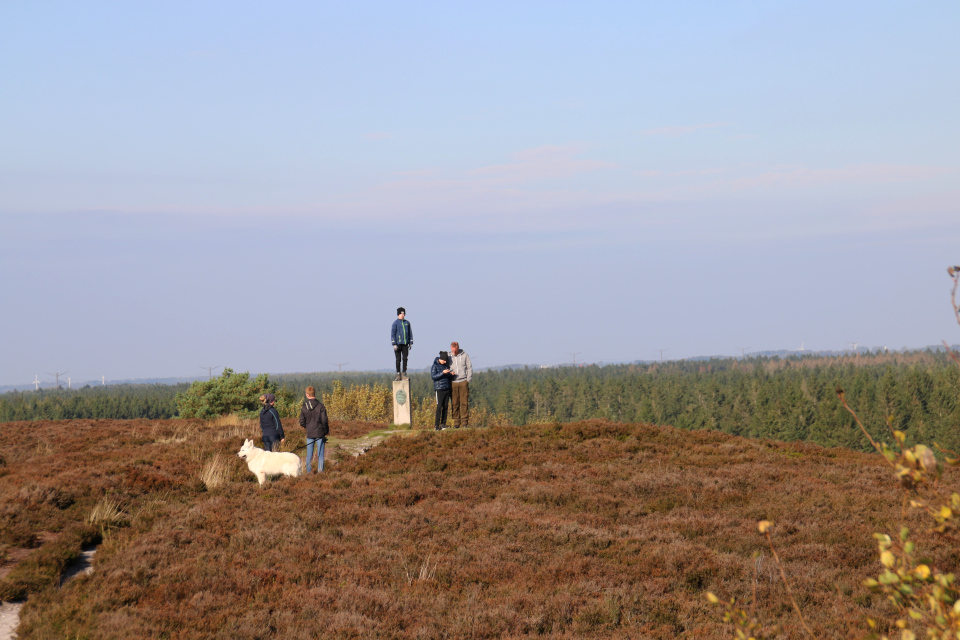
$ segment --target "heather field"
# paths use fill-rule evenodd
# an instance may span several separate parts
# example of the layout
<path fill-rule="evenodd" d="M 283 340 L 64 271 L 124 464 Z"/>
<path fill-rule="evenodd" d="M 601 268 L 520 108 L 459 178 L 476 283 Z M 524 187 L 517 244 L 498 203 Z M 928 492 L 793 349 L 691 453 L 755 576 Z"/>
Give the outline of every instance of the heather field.
<path fill-rule="evenodd" d="M 354 458 L 347 445 L 383 425 L 333 422 L 326 474 L 259 485 L 235 453 L 256 427 L 243 421 L 77 421 L 3 424 L 0 505 L 2 509 L 0 591 L 3 599 L 24 598 L 20 638 L 508 638 L 538 636 L 560 638 L 731 638 L 734 632 L 703 593 L 748 599 L 755 586 L 760 618 L 783 626 L 782 638 L 802 638 L 777 570 L 757 529 L 758 520 L 774 521 L 773 539 L 807 622 L 821 638 L 866 637 L 865 616 L 892 620 L 889 604 L 860 585 L 879 571 L 874 531 L 896 532 L 900 522 L 900 490 L 881 456 L 807 444 L 752 440 L 712 431 L 687 431 L 644 424 L 589 422 L 437 432 L 406 432 Z M 87 545 L 99 544 L 93 572 L 60 586 L 60 571 Z M 937 566 L 955 567 L 960 559 L 952 541 L 919 536 Z M 303 442 L 290 438 L 287 450 Z"/>

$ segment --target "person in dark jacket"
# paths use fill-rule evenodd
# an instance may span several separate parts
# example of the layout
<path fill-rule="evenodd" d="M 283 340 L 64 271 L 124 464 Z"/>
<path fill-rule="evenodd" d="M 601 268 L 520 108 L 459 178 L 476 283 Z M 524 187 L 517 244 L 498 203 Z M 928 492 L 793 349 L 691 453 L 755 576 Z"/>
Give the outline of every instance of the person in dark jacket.
<path fill-rule="evenodd" d="M 451 382 L 455 375 L 448 367 L 449 357 L 446 351 L 441 351 L 438 357 L 436 357 L 431 368 L 431 376 L 434 382 L 437 405 L 435 420 L 435 430 L 439 431 L 446 427 L 448 405 L 451 398 Z"/>
<path fill-rule="evenodd" d="M 391 334 L 391 341 L 395 354 L 397 374 L 395 380 L 399 381 L 406 377 L 407 365 L 409 350 L 413 345 L 412 328 L 410 322 L 405 319 L 405 309 L 401 307 L 397 309 L 398 318 L 392 323 Z M 401 371 L 401 359 L 402 361 L 402 374 Z"/>
<path fill-rule="evenodd" d="M 314 449 L 316 449 L 318 458 L 317 473 L 324 472 L 324 459 L 325 445 L 329 431 L 328 418 L 324 404 L 316 398 L 314 386 L 308 386 L 305 391 L 306 398 L 302 405 L 299 420 L 300 427 L 305 428 L 307 444 L 306 473 L 310 473 L 313 459 Z"/>
<path fill-rule="evenodd" d="M 272 451 L 279 448 L 279 443 L 284 442 L 285 437 L 281 420 L 277 411 L 274 407 L 275 401 L 275 395 L 271 393 L 261 395 L 259 399 L 264 406 L 260 413 L 260 425 L 262 433 L 262 438 L 265 451 Z"/>

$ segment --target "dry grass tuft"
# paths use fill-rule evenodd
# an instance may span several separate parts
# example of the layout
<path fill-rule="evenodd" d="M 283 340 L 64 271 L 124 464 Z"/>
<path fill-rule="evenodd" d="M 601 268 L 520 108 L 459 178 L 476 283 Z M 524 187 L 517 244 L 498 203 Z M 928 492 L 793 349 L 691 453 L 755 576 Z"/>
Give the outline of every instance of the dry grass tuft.
<path fill-rule="evenodd" d="M 125 516 L 120 508 L 120 502 L 115 497 L 109 496 L 104 496 L 98 501 L 85 520 L 87 524 L 104 528 L 118 526 L 125 521 Z"/>
<path fill-rule="evenodd" d="M 232 470 L 227 457 L 218 452 L 212 458 L 203 468 L 200 474 L 200 479 L 208 489 L 212 489 L 221 486 L 227 482 L 231 475 Z"/>
<path fill-rule="evenodd" d="M 221 416 L 210 421 L 210 423 L 213 427 L 218 428 L 238 426 L 242 425 L 242 424 L 247 421 L 236 414 L 228 414 L 230 415 Z"/>
<path fill-rule="evenodd" d="M 45 440 L 39 440 L 36 444 L 34 450 L 34 454 L 39 457 L 49 455 L 53 453 L 53 449 L 49 442 Z"/>
<path fill-rule="evenodd" d="M 190 424 L 178 425 L 171 431 L 166 429 L 161 432 L 155 433 L 154 437 L 157 444 L 181 444 L 187 441 L 196 435 L 196 429 L 194 425 Z"/>
<path fill-rule="evenodd" d="M 432 555 L 428 555 L 419 565 L 419 568 L 415 565 L 412 567 L 404 565 L 404 571 L 408 585 L 412 584 L 416 581 L 424 582 L 433 580 L 436 574 L 437 568 L 436 562 L 431 566 Z"/>
<path fill-rule="evenodd" d="M 209 422 L 209 425 L 216 429 L 219 439 L 234 439 L 238 438 L 247 439 L 249 438 L 254 439 L 260 435 L 259 422 L 257 418 L 245 418 L 231 413 L 230 415 L 222 416 Z"/>

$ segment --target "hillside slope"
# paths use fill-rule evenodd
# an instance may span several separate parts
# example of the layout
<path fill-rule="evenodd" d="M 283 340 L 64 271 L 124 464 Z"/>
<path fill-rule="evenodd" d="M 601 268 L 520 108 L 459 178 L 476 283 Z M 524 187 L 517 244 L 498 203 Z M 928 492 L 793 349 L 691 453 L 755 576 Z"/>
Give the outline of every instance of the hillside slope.
<path fill-rule="evenodd" d="M 28 423 L 0 433 L 8 455 L 0 495 L 11 514 L 26 487 L 62 487 L 79 505 L 105 494 L 120 498 L 125 526 L 108 529 L 90 574 L 64 585 L 34 589 L 23 610 L 22 638 L 489 638 L 534 636 L 582 638 L 724 638 L 733 635 L 702 592 L 748 598 L 755 579 L 761 616 L 786 628 L 785 637 L 797 637 L 791 608 L 755 524 L 762 518 L 776 522 L 774 539 L 805 616 L 821 637 L 858 637 L 864 615 L 890 618 L 886 603 L 862 588 L 861 581 L 878 570 L 873 531 L 890 531 L 899 520 L 899 492 L 880 457 L 804 444 L 749 440 L 714 432 L 597 422 L 425 433 L 389 440 L 359 458 L 347 457 L 319 477 L 277 480 L 260 489 L 241 461 L 232 457 L 229 483 L 207 491 L 197 478 L 202 465 L 218 451 L 233 457 L 243 437 L 196 421 L 51 423 L 33 431 Z M 956 553 L 946 544 L 931 547 L 935 561 L 956 564 Z M 59 447 L 95 429 L 83 452 Z"/>

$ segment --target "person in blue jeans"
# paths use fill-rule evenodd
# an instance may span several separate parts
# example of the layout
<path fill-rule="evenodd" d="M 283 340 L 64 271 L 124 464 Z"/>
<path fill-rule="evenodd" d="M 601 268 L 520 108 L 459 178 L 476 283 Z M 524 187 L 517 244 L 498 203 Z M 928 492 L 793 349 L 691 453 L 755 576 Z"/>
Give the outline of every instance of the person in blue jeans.
<path fill-rule="evenodd" d="M 308 475 L 311 470 L 315 449 L 318 457 L 317 473 L 324 472 L 324 461 L 325 445 L 329 431 L 328 418 L 325 407 L 322 402 L 317 399 L 315 390 L 313 386 L 308 386 L 305 391 L 305 399 L 302 405 L 298 424 L 306 430 L 307 454 L 305 470 Z"/>
<path fill-rule="evenodd" d="M 260 413 L 260 425 L 262 433 L 262 438 L 265 451 L 273 451 L 279 448 L 279 444 L 283 443 L 285 439 L 282 423 L 279 415 L 277 411 L 274 407 L 275 401 L 275 395 L 270 392 L 259 397 L 260 401 L 264 406 Z"/>

